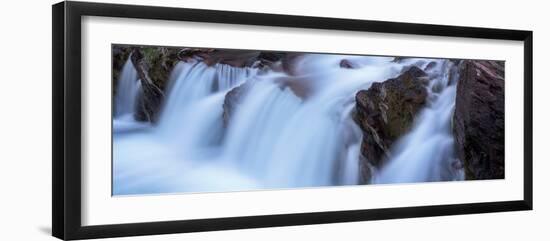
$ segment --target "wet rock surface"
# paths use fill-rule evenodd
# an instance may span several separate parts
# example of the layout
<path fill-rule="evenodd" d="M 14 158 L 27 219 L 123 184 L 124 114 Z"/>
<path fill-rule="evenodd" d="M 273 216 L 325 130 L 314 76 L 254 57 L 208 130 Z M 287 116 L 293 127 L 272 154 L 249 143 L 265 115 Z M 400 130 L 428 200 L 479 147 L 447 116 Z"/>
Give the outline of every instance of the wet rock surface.
<path fill-rule="evenodd" d="M 155 83 L 150 73 L 152 67 L 150 58 L 149 60 L 141 48 L 133 48 L 131 56 L 131 60 L 138 74 L 141 84 L 141 92 L 137 98 L 137 110 L 135 114 L 136 120 L 154 122 L 157 120 L 162 102 L 164 98 L 164 93 Z"/>
<path fill-rule="evenodd" d="M 458 155 L 464 166 L 466 179 L 491 179 L 504 178 L 504 65 L 503 61 L 464 60 L 459 66 L 460 75 L 457 86 L 457 92 L 454 117 L 453 118 L 453 129 Z"/>
<path fill-rule="evenodd" d="M 390 79 L 380 83 L 374 83 L 369 89 L 359 91 L 356 96 L 356 110 L 354 116 L 355 121 L 363 131 L 363 139 L 361 145 L 361 153 L 364 157 L 361 162 L 363 176 L 369 175 L 367 166 L 371 165 L 375 167 L 380 167 L 391 155 L 390 148 L 394 141 L 399 137 L 406 133 L 410 128 L 418 111 L 424 106 L 428 94 L 426 88 L 426 73 L 417 67 L 413 66 L 396 78 Z"/>

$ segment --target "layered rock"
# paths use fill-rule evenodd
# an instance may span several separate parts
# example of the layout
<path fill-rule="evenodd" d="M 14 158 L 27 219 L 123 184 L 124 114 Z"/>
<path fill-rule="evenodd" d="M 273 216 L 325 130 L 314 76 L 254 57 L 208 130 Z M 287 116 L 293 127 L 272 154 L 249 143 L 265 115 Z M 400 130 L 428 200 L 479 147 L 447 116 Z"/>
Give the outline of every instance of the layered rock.
<path fill-rule="evenodd" d="M 464 166 L 466 179 L 489 179 L 504 178 L 504 62 L 498 61 L 465 60 L 459 66 L 460 76 L 458 82 L 455 109 L 453 120 L 453 129 L 458 155 Z"/>
<path fill-rule="evenodd" d="M 390 79 L 380 83 L 374 83 L 369 89 L 359 91 L 356 96 L 356 111 L 353 118 L 362 130 L 363 134 L 363 139 L 361 145 L 361 153 L 366 159 L 362 158 L 361 165 L 363 180 L 368 180 L 368 166 L 381 167 L 390 156 L 390 147 L 396 140 L 410 129 L 416 115 L 420 109 L 424 106 L 428 93 L 426 89 L 428 78 L 425 72 L 414 65 L 396 78 Z"/>

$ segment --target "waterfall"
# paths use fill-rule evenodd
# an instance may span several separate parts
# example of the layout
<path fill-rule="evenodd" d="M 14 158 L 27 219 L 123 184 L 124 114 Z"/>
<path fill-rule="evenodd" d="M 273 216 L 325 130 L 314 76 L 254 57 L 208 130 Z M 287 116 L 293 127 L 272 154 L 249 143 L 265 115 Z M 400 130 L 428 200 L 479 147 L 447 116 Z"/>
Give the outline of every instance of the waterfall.
<path fill-rule="evenodd" d="M 328 56 L 308 55 L 298 63 L 298 69 L 306 73 L 298 78 L 279 74 L 268 75 L 256 80 L 228 129 L 225 145 L 224 159 L 228 159 L 243 172 L 252 177 L 261 180 L 263 186 L 271 188 L 281 188 L 336 185 L 341 184 L 357 184 L 358 162 L 359 128 L 350 128 L 351 118 L 350 113 L 353 107 L 355 93 L 362 88 L 367 88 L 375 81 L 384 80 L 398 73 L 394 67 L 398 65 L 390 62 L 391 58 L 376 58 L 362 57 L 357 60 L 368 61 L 370 65 L 360 69 L 342 69 L 338 65 L 343 56 Z M 302 88 L 314 91 L 306 97 L 298 97 L 291 88 L 297 85 L 310 85 Z M 357 136 L 348 146 L 344 145 L 345 134 Z M 342 158 L 346 164 L 341 166 L 342 172 L 334 173 Z M 279 79 L 292 78 L 292 80 L 282 85 Z"/>
<path fill-rule="evenodd" d="M 133 119 L 133 115 L 135 111 L 136 107 L 136 101 L 137 95 L 140 90 L 140 82 L 138 79 L 137 71 L 135 69 L 129 56 L 121 71 L 116 90 L 115 107 L 115 117 L 120 118 L 124 118 Z"/>
<path fill-rule="evenodd" d="M 362 132 L 352 119 L 351 114 L 355 107 L 355 94 L 362 89 L 368 89 L 372 83 L 395 77 L 408 65 L 415 64 L 425 67 L 427 61 L 407 60 L 397 63 L 388 57 L 325 55 L 309 54 L 296 61 L 297 76 L 271 70 L 261 72 L 256 68 L 240 68 L 222 64 L 208 65 L 198 59 L 178 63 L 172 72 L 168 85 L 167 96 L 157 125 L 148 127 L 147 131 L 123 135 L 115 133 L 113 139 L 113 194 L 135 194 L 181 192 L 233 191 L 270 188 L 282 188 L 349 185 L 359 184 L 359 160 Z M 450 138 L 450 118 L 454 101 L 454 84 L 440 92 L 430 92 L 430 98 L 434 100 L 418 117 L 415 126 L 408 135 L 399 141 L 395 157 L 387 166 L 377 172 L 374 181 L 378 183 L 409 181 L 443 180 L 448 176 L 431 165 L 433 160 L 451 156 L 453 142 Z M 239 104 L 224 125 L 224 103 L 228 92 L 246 85 L 246 90 L 239 98 Z M 429 87 L 435 89 L 436 80 L 446 87 L 450 77 L 442 76 L 433 80 Z M 358 67 L 351 69 L 339 67 L 343 58 L 352 62 Z M 410 174 L 408 165 L 416 165 L 419 174 Z M 394 178 L 389 172 L 399 173 Z M 146 151 L 136 153 L 141 148 Z"/>
<path fill-rule="evenodd" d="M 182 62 L 178 63 L 171 77 L 166 104 L 161 115 L 159 127 L 167 132 L 177 134 L 174 131 L 184 126 L 192 126 L 192 123 L 184 123 L 199 111 L 210 111 L 200 107 L 202 101 L 211 95 L 217 93 L 225 93 L 231 88 L 240 85 L 247 79 L 256 75 L 257 69 L 249 68 L 238 68 L 223 64 L 217 64 L 213 66 L 209 66 L 202 62 L 193 59 L 188 62 Z M 220 94 L 218 99 L 222 98 L 220 103 L 223 103 L 223 96 L 225 95 Z M 221 104 L 216 109 L 222 109 Z"/>
<path fill-rule="evenodd" d="M 451 61 L 438 61 L 438 68 L 436 68 L 440 74 L 430 83 L 429 88 L 428 106 L 421 111 L 414 124 L 411 131 L 400 139 L 392 148 L 392 157 L 385 166 L 374 175 L 373 179 L 373 183 L 405 183 L 450 180 L 464 180 L 463 171 L 453 168 L 455 160 L 457 161 L 454 151 L 454 141 L 452 133 L 451 120 L 454 110 L 456 91 L 456 80 L 458 73 L 453 69 L 454 65 Z M 443 87 L 440 93 L 432 91 L 438 85 Z"/>
<path fill-rule="evenodd" d="M 288 119 L 295 113 L 302 101 L 287 88 L 282 89 L 275 83 L 268 81 L 259 81 L 251 87 L 248 95 L 244 97 L 243 103 L 236 112 L 230 123 L 228 130 L 227 137 L 224 142 L 224 158 L 234 162 L 253 175 L 264 176 L 267 167 L 265 162 L 272 154 L 276 139 L 280 132 L 282 132 Z"/>
<path fill-rule="evenodd" d="M 137 100 L 138 96 L 141 91 L 141 82 L 138 78 L 137 72 L 131 60 L 131 56 L 129 56 L 124 65 L 120 74 L 116 89 L 116 93 L 114 101 L 113 128 L 113 132 L 125 132 L 138 130 L 148 126 L 148 123 L 139 122 L 135 120 L 134 116 L 136 109 Z"/>
<path fill-rule="evenodd" d="M 362 136 L 362 133 L 360 129 L 350 117 L 355 107 L 355 102 L 353 100 L 347 105 L 341 115 L 340 120 L 341 125 L 337 130 L 344 135 L 340 144 L 343 150 L 340 154 L 341 155 L 340 160 L 345 160 L 339 168 L 339 183 L 345 185 L 350 185 L 357 184 L 359 180 L 359 164 L 360 148 Z"/>

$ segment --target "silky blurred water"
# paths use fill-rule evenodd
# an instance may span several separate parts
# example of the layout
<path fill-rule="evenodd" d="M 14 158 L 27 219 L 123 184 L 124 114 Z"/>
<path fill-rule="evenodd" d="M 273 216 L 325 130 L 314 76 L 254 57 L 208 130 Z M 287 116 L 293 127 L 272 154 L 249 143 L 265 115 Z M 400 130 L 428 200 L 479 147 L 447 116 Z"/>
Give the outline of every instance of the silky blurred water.
<path fill-rule="evenodd" d="M 445 74 L 450 63 L 442 60 L 407 59 L 398 63 L 387 57 L 328 55 L 310 54 L 296 62 L 297 76 L 290 76 L 281 72 L 263 71 L 253 68 L 238 68 L 222 64 L 208 66 L 197 59 L 179 63 L 171 75 L 167 98 L 157 125 L 150 125 L 130 131 L 120 132 L 114 124 L 113 145 L 113 191 L 114 195 L 186 192 L 209 192 L 255 190 L 269 188 L 291 188 L 358 184 L 361 131 L 350 117 L 355 105 L 355 94 L 362 89 L 368 89 L 372 83 L 398 76 L 407 65 L 416 64 L 423 69 L 428 62 L 435 61 L 439 66 L 432 71 L 436 76 L 428 88 L 432 88 L 436 81 L 449 81 L 450 77 Z M 445 83 L 442 92 L 430 92 L 431 103 L 422 111 L 410 133 L 399 140 L 392 160 L 388 160 L 388 165 L 376 171 L 372 181 L 378 183 L 415 182 L 460 179 L 460 174 L 444 173 L 446 162 L 451 162 L 453 141 L 450 129 L 450 118 L 454 104 L 455 86 Z M 223 120 L 223 105 L 227 92 L 245 83 L 247 88 L 226 126 Z M 340 68 L 342 58 L 351 61 L 358 67 L 354 69 Z M 115 115 L 114 122 L 120 121 L 119 115 Z M 130 119 L 138 125 L 143 124 Z"/>

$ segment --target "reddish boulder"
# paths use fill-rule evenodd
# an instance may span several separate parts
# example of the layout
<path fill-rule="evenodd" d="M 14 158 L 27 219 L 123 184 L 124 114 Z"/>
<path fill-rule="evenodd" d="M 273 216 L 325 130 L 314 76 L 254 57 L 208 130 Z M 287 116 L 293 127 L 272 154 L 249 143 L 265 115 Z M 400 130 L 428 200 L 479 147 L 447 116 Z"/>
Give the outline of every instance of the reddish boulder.
<path fill-rule="evenodd" d="M 459 159 L 463 162 L 466 179 L 499 179 L 504 178 L 504 85 L 504 61 L 465 60 L 459 66 L 460 76 L 457 85 L 457 92 L 454 117 L 453 118 L 453 128 Z"/>

